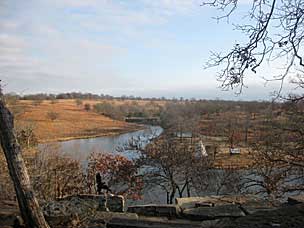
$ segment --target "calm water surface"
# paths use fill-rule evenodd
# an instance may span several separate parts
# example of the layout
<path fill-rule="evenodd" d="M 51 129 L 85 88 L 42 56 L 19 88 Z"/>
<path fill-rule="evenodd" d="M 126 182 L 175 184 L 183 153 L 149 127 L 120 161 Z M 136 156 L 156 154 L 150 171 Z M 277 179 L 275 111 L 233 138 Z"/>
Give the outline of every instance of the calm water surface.
<path fill-rule="evenodd" d="M 69 156 L 83 163 L 87 161 L 88 156 L 93 152 L 104 153 L 118 154 L 119 153 L 131 159 L 136 157 L 136 153 L 133 151 L 129 151 L 125 149 L 126 145 L 135 138 L 141 145 L 145 145 L 149 143 L 154 138 L 158 137 L 163 131 L 162 127 L 156 126 L 147 126 L 147 128 L 143 130 L 111 136 L 106 136 L 94 138 L 84 139 L 78 139 L 60 142 L 56 143 L 59 148 L 59 151 L 65 155 Z M 38 146 L 43 150 L 51 144 L 42 144 Z M 121 149 L 124 153 L 119 152 Z"/>

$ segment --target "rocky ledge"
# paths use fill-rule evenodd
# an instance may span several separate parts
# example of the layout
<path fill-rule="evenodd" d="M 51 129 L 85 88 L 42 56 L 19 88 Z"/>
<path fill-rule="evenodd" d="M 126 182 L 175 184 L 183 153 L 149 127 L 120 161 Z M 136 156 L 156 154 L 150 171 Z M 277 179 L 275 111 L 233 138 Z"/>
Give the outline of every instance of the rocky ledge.
<path fill-rule="evenodd" d="M 123 196 L 107 195 L 75 195 L 65 197 L 43 205 L 44 214 L 51 227 L 83 227 L 98 228 L 100 227 L 123 228 L 170 227 L 174 228 L 181 227 L 207 227 L 248 228 L 259 227 L 304 227 L 304 197 L 300 196 L 290 197 L 286 203 L 282 204 L 265 201 L 251 195 L 233 196 L 217 196 L 178 198 L 174 205 L 160 205 L 154 204 L 130 206 L 126 209 Z M 11 227 L 20 221 L 16 205 L 6 202 L 7 208 L 5 213 L 0 209 L 0 227 Z M 1 201 L 0 208 L 2 209 Z"/>

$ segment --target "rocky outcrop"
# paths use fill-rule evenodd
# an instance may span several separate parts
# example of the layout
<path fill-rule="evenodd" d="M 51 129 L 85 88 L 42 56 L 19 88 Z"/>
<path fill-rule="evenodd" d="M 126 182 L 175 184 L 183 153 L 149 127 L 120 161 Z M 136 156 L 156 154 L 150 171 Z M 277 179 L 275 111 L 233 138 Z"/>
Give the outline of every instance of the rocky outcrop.
<path fill-rule="evenodd" d="M 149 205 L 145 205 L 129 206 L 126 212 L 135 213 L 139 215 L 150 216 L 160 217 L 175 218 L 181 217 L 180 216 L 180 210 L 179 206 L 175 205 L 166 205 L 168 204 L 162 205 L 151 204 Z"/>
<path fill-rule="evenodd" d="M 169 219 L 165 217 L 140 216 L 134 213 L 119 213 L 103 212 L 98 215 L 95 219 L 91 220 L 87 227 L 91 228 L 96 227 L 101 227 L 100 224 L 107 224 L 106 228 L 107 227 L 116 228 L 195 228 L 220 227 L 221 221 L 220 220 L 204 221 L 192 221 L 184 219 Z M 104 217 L 107 217 L 106 222 Z"/>
<path fill-rule="evenodd" d="M 199 207 L 195 208 L 185 209 L 182 214 L 183 216 L 184 217 L 190 220 L 199 220 L 197 221 L 211 220 L 225 218 L 236 218 L 241 217 L 246 215 L 242 209 L 237 205 L 222 205 L 211 207 Z"/>
<path fill-rule="evenodd" d="M 57 199 L 57 200 L 50 203 L 47 205 L 58 204 L 63 206 L 67 206 L 67 208 L 71 208 L 70 204 L 79 205 L 77 206 L 81 205 L 80 209 L 88 210 L 89 208 L 88 207 L 95 210 L 103 211 L 122 212 L 124 211 L 125 203 L 124 197 L 120 195 L 106 194 L 99 195 L 87 194 L 81 194 L 79 195 L 72 195 Z M 81 207 L 84 206 L 84 208 Z"/>
<path fill-rule="evenodd" d="M 213 213 L 219 212 L 219 217 L 225 214 L 222 213 L 225 208 L 231 208 L 231 216 L 226 213 L 226 217 L 240 217 L 244 214 L 246 215 L 251 214 L 257 211 L 263 210 L 263 211 L 276 209 L 273 202 L 269 202 L 252 195 L 226 195 L 224 196 L 212 196 L 200 197 L 178 198 L 176 199 L 176 203 L 181 209 L 181 211 L 187 214 L 189 212 L 197 214 L 199 211 L 204 212 L 208 214 Z M 206 208 L 204 209 L 193 209 L 195 208 Z M 205 218 L 204 214 L 202 214 L 202 218 Z"/>
<path fill-rule="evenodd" d="M 93 218 L 95 214 L 99 211 L 114 212 L 124 212 L 124 200 L 123 196 L 114 195 L 110 194 L 100 195 L 92 195 L 84 194 L 82 195 L 73 195 L 64 197 L 48 203 L 43 206 L 43 210 L 46 218 L 48 222 L 55 226 L 68 224 L 75 220 L 83 220 L 89 218 Z"/>
<path fill-rule="evenodd" d="M 236 221 L 231 221 L 220 228 L 276 228 L 274 227 L 281 228 L 290 228 L 292 227 L 296 228 L 300 228 L 304 227 L 304 204 L 298 204 L 296 205 L 288 205 L 282 206 L 273 210 L 263 211 L 258 211 L 250 215 L 245 216 L 235 220 Z"/>
<path fill-rule="evenodd" d="M 171 227 L 175 228 L 179 227 L 196 228 L 200 227 L 205 228 L 223 228 L 284 227 L 304 227 L 304 203 L 301 203 L 302 196 L 293 197 L 288 200 L 289 204 L 287 203 L 283 204 L 279 207 L 275 207 L 268 202 L 262 200 L 250 195 L 244 196 L 215 196 L 199 197 L 181 198 L 177 199 L 175 205 L 155 205 L 157 204 L 130 206 L 126 212 L 122 212 L 124 207 L 124 199 L 120 196 L 108 195 L 108 197 L 96 195 L 75 195 L 65 197 L 49 203 L 45 204 L 43 208 L 47 220 L 52 227 L 67 227 L 72 225 L 75 227 L 102 228 L 100 227 L 123 228 Z M 7 206 L 7 211 L 11 210 L 12 213 L 4 213 L 1 209 L 2 205 L 0 203 L 0 227 L 12 227 L 15 222 L 23 223 L 18 221 L 18 210 Z M 17 207 L 15 203 L 13 207 Z"/>

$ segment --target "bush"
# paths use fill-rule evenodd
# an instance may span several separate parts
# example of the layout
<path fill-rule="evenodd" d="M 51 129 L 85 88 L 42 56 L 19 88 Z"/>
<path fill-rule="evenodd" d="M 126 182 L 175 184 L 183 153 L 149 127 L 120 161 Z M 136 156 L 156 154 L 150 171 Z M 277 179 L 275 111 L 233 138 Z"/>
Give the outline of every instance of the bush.
<path fill-rule="evenodd" d="M 19 126 L 16 129 L 16 131 L 17 139 L 22 148 L 28 148 L 32 147 L 37 146 L 38 142 L 38 140 L 35 134 L 34 129 L 35 128 L 34 126 L 29 124 L 30 125 Z"/>
<path fill-rule="evenodd" d="M 91 105 L 87 103 L 84 105 L 84 109 L 87 111 L 90 111 L 91 109 Z"/>
<path fill-rule="evenodd" d="M 86 193 L 87 186 L 85 179 L 85 173 L 83 172 L 83 168 L 79 162 L 68 157 L 63 156 L 60 152 L 58 145 L 54 144 L 49 144 L 40 149 L 40 150 L 34 158 L 28 165 L 31 178 L 35 192 L 39 200 L 49 201 L 58 198 L 73 194 L 82 194 Z"/>
<path fill-rule="evenodd" d="M 59 113 L 51 111 L 47 113 L 47 117 L 51 120 L 53 121 L 57 119 L 58 119 L 59 115 Z"/>

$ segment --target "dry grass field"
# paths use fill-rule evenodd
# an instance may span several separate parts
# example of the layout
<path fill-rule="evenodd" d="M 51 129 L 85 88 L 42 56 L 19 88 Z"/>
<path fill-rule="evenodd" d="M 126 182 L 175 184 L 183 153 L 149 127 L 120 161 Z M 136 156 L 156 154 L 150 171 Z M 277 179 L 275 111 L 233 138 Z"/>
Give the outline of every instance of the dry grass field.
<path fill-rule="evenodd" d="M 15 111 L 15 120 L 16 128 L 30 126 L 34 128 L 34 132 L 40 143 L 42 142 L 59 141 L 79 138 L 94 137 L 106 135 L 112 135 L 139 129 L 141 126 L 111 119 L 102 115 L 95 113 L 92 111 L 85 111 L 84 104 L 89 103 L 92 105 L 101 101 L 83 101 L 83 105 L 77 105 L 75 100 L 56 100 L 56 102 L 48 101 L 42 101 L 41 103 L 34 101 L 22 100 L 9 107 Z M 54 121 L 52 119 L 50 113 L 56 113 Z"/>
<path fill-rule="evenodd" d="M 228 169 L 226 168 L 233 169 L 245 169 L 250 167 L 253 163 L 253 158 L 251 153 L 250 155 L 249 149 L 245 147 L 240 148 L 241 153 L 239 154 L 231 155 L 229 151 L 229 147 L 222 147 L 219 152 L 216 156 L 214 164 L 214 167 Z"/>

